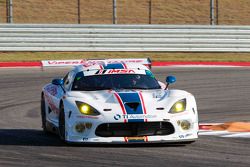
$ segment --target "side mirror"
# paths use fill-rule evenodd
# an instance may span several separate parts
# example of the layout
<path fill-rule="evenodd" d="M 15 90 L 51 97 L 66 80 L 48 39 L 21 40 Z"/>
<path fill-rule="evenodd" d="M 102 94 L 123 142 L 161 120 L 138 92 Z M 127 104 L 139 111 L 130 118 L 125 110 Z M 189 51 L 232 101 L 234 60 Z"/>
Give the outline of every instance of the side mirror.
<path fill-rule="evenodd" d="M 176 82 L 176 77 L 172 76 L 167 76 L 166 78 L 166 82 L 169 84 L 171 84 L 175 82 Z"/>
<path fill-rule="evenodd" d="M 52 82 L 52 84 L 57 85 L 58 85 L 62 86 L 63 84 L 63 80 L 61 79 L 53 79 Z"/>
<path fill-rule="evenodd" d="M 170 83 L 171 84 L 176 82 L 176 77 L 172 76 L 167 76 L 166 79 L 167 85 L 165 89 L 167 89 Z"/>

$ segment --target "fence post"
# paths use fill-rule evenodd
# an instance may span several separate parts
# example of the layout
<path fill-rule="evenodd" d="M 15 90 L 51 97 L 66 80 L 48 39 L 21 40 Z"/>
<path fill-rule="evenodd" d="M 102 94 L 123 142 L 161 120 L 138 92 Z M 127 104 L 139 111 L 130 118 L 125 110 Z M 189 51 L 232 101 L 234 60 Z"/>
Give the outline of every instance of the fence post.
<path fill-rule="evenodd" d="M 80 0 L 78 0 L 78 24 L 82 23 L 81 22 L 81 14 L 79 13 L 81 12 L 80 8 L 81 10 L 80 5 Z"/>
<path fill-rule="evenodd" d="M 218 5 L 219 1 L 217 0 L 216 1 L 216 25 L 219 25 L 219 3 Z"/>
<path fill-rule="evenodd" d="M 117 9 L 116 0 L 113 0 L 113 24 L 117 24 L 117 10 L 116 12 Z"/>
<path fill-rule="evenodd" d="M 149 24 L 153 23 L 151 22 L 152 16 L 152 0 L 149 0 Z"/>
<path fill-rule="evenodd" d="M 215 21 L 214 8 L 214 0 L 210 0 L 210 25 L 215 25 Z"/>
<path fill-rule="evenodd" d="M 12 9 L 13 5 L 12 0 L 6 0 L 6 5 L 7 11 L 6 9 L 7 15 L 7 23 L 13 23 L 13 7 Z"/>

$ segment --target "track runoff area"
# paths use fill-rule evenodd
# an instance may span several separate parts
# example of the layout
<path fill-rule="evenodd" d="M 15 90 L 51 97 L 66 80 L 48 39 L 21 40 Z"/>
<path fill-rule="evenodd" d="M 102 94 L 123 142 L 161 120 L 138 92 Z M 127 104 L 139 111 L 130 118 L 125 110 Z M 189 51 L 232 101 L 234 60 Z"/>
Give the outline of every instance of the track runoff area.
<path fill-rule="evenodd" d="M 210 123 L 206 123 L 200 122 L 199 125 L 199 135 L 216 136 L 220 137 L 235 138 L 250 138 L 250 122 L 240 122 Z M 138 62 L 147 65 L 150 63 L 154 67 L 179 67 L 179 68 L 183 67 L 198 68 L 196 67 L 205 68 L 215 68 L 222 67 L 220 68 L 233 67 L 250 67 L 250 62 L 153 62 L 148 62 L 147 59 L 134 59 L 130 62 Z M 47 67 L 59 67 L 82 64 L 85 60 L 45 60 L 47 61 L 35 62 L 0 62 L 0 67 L 3 68 L 18 68 L 42 67 L 40 68 Z M 124 59 L 116 59 L 119 61 L 123 61 Z M 130 59 L 125 59 L 129 62 Z M 111 61 L 114 59 L 108 59 Z"/>

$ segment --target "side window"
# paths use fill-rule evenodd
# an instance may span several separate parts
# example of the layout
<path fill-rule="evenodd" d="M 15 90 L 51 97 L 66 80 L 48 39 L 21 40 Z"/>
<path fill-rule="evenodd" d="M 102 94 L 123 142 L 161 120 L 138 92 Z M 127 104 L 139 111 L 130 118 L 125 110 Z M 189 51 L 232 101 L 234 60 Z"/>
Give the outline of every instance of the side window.
<path fill-rule="evenodd" d="M 75 73 L 76 72 L 72 71 L 70 72 L 65 76 L 64 81 L 64 88 L 67 90 L 69 90 L 72 83 L 74 79 Z"/>
<path fill-rule="evenodd" d="M 69 73 L 67 73 L 65 77 L 63 79 L 64 83 L 63 81 L 64 85 L 65 87 L 65 83 L 68 82 L 68 77 Z"/>

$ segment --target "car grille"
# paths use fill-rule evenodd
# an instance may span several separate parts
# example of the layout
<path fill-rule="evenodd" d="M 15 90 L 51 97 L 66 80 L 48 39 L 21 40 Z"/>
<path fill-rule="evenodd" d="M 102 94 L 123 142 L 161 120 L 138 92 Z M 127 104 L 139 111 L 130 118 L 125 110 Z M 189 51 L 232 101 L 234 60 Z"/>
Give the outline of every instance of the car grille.
<path fill-rule="evenodd" d="M 168 122 L 132 122 L 130 123 L 108 123 L 102 124 L 98 126 L 95 133 L 97 136 L 104 137 L 129 137 L 146 136 L 165 135 L 169 135 L 174 133 L 174 128 L 172 124 Z"/>

